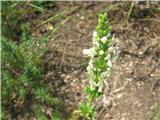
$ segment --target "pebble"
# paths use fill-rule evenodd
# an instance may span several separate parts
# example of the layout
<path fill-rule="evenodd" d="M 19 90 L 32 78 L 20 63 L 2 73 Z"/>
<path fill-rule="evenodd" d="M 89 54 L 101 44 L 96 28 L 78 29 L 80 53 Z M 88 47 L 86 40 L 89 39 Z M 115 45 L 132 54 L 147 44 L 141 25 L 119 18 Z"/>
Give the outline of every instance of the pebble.
<path fill-rule="evenodd" d="M 112 106 L 112 102 L 111 99 L 104 97 L 103 97 L 102 101 L 105 107 L 108 106 L 106 107 L 111 107 Z"/>
<path fill-rule="evenodd" d="M 122 94 L 118 94 L 116 97 L 119 99 L 124 95 Z"/>
<path fill-rule="evenodd" d="M 68 75 L 67 74 L 66 79 L 70 79 L 72 77 Z"/>
<path fill-rule="evenodd" d="M 85 19 L 84 16 L 81 16 L 80 19 L 84 20 Z"/>
<path fill-rule="evenodd" d="M 67 74 L 61 74 L 61 76 L 63 79 L 66 75 Z"/>
<path fill-rule="evenodd" d="M 141 51 L 137 53 L 140 55 L 143 55 L 143 52 Z"/>
<path fill-rule="evenodd" d="M 154 74 L 150 74 L 151 78 L 152 77 L 156 76 Z"/>

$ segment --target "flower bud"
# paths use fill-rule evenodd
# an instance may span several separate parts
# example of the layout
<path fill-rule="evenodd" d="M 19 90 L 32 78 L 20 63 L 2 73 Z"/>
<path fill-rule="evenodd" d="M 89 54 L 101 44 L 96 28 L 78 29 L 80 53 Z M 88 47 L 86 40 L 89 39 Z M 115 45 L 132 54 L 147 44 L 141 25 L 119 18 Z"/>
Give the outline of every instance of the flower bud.
<path fill-rule="evenodd" d="M 101 41 L 104 45 L 107 41 L 107 37 L 105 36 L 101 38 Z"/>
<path fill-rule="evenodd" d="M 103 55 L 104 53 L 103 49 L 102 51 L 101 49 L 99 52 L 100 55 Z"/>

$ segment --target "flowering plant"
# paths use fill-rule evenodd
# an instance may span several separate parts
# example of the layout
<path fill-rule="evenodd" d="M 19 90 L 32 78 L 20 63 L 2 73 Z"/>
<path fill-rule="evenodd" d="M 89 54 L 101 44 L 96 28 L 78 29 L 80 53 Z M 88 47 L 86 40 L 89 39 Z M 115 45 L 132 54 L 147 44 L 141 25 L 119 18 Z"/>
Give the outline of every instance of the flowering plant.
<path fill-rule="evenodd" d="M 90 57 L 89 65 L 88 65 L 87 69 L 89 76 L 90 80 L 89 82 L 89 86 L 86 87 L 87 98 L 87 102 L 84 103 L 80 106 L 83 118 L 86 119 L 90 118 L 92 120 L 94 119 L 95 112 L 96 112 L 95 108 L 93 104 L 95 98 L 101 96 L 103 93 L 104 80 L 105 78 L 110 76 L 111 71 L 112 67 L 112 63 L 114 59 L 117 55 L 116 56 L 116 52 L 113 46 L 114 42 L 114 35 L 111 34 L 111 27 L 109 24 L 108 17 L 106 13 L 104 13 L 99 15 L 98 24 L 96 28 L 96 31 L 93 32 L 93 47 L 89 49 L 84 49 L 83 52 L 86 55 Z"/>

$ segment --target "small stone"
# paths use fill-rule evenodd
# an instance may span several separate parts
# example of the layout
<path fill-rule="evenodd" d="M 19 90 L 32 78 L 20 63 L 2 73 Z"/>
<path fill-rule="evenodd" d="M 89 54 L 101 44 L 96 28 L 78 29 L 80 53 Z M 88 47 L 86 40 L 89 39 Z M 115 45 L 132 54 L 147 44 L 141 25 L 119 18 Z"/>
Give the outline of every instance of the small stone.
<path fill-rule="evenodd" d="M 104 118 L 107 119 L 112 119 L 112 116 L 108 113 L 106 114 L 105 114 Z"/>
<path fill-rule="evenodd" d="M 124 95 L 122 94 L 118 94 L 117 97 L 119 99 Z"/>
<path fill-rule="evenodd" d="M 67 74 L 66 79 L 70 79 L 70 76 L 68 75 Z"/>
<path fill-rule="evenodd" d="M 151 77 L 154 77 L 154 74 L 150 74 Z"/>
<path fill-rule="evenodd" d="M 108 98 L 108 99 L 105 97 L 102 99 L 104 106 L 111 107 L 112 106 L 112 102 L 111 99 Z"/>
<path fill-rule="evenodd" d="M 86 18 L 83 16 L 81 16 L 80 19 L 82 19 L 82 20 Z"/>
<path fill-rule="evenodd" d="M 74 79 L 73 78 L 73 82 L 76 82 L 78 80 Z"/>
<path fill-rule="evenodd" d="M 63 79 L 66 75 L 65 74 L 61 74 L 61 76 Z"/>
<path fill-rule="evenodd" d="M 137 54 L 142 55 L 143 55 L 143 52 L 141 51 Z"/>

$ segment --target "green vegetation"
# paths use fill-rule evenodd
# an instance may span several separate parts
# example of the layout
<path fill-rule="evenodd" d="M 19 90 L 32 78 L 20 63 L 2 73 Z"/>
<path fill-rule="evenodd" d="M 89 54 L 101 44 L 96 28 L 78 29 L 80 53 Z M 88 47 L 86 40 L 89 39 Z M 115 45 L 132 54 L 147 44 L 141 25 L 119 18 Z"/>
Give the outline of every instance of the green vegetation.
<path fill-rule="evenodd" d="M 56 5 L 55 2 L 49 1 L 32 1 L 28 2 L 24 1 L 25 2 L 19 1 L 1 1 L 1 20 L 2 18 L 1 28 L 3 35 L 7 36 L 10 39 L 15 40 L 17 41 L 21 39 L 19 38 L 24 32 L 25 30 L 25 34 L 30 34 L 30 30 L 31 26 L 29 22 L 25 19 L 26 16 L 30 14 L 40 14 L 45 11 L 45 7 L 47 9 L 49 7 L 54 7 Z"/>
<path fill-rule="evenodd" d="M 153 111 L 151 112 L 149 112 L 147 120 L 154 120 L 152 119 L 156 120 L 160 120 L 160 101 L 158 101 L 155 105 Z"/>
<path fill-rule="evenodd" d="M 156 116 L 157 120 L 160 120 L 160 100 L 157 104 L 156 111 Z"/>
<path fill-rule="evenodd" d="M 132 1 L 131 4 L 130 8 L 128 12 L 127 19 L 126 21 L 128 22 L 128 20 L 129 20 L 135 6 L 136 2 L 137 1 Z"/>
<path fill-rule="evenodd" d="M 1 24 L 2 26 L 1 47 L 2 45 L 1 52 L 1 66 L 2 72 L 1 70 L 2 75 L 1 80 L 2 78 L 2 90 L 1 94 L 2 98 L 2 110 L 1 119 L 4 120 L 12 119 L 17 117 L 17 115 L 25 113 L 29 111 L 33 111 L 32 115 L 41 120 L 53 119 L 53 113 L 59 115 L 59 109 L 61 104 L 57 97 L 53 96 L 54 91 L 52 87 L 50 87 L 48 82 L 44 81 L 45 72 L 44 69 L 44 55 L 47 51 L 46 47 L 49 39 L 46 37 L 37 38 L 33 38 L 30 34 L 30 24 L 22 22 L 23 18 L 23 13 L 27 11 L 19 11 L 19 8 L 22 2 L 12 2 L 2 2 L 2 20 Z M 51 115 L 47 113 L 48 106 L 55 108 Z"/>
<path fill-rule="evenodd" d="M 57 101 L 56 103 L 54 98 L 53 93 L 54 93 L 53 88 L 50 88 L 48 84 L 43 81 L 43 78 L 45 74 L 43 62 L 43 55 L 46 51 L 48 49 L 45 49 L 46 44 L 43 39 L 39 40 L 34 40 L 31 38 L 27 40 L 23 40 L 19 45 L 17 42 L 13 42 L 12 40 L 9 40 L 4 37 L 2 37 L 2 70 L 2 106 L 4 111 L 2 112 L 9 111 L 8 109 L 11 107 L 3 107 L 6 106 L 11 106 L 13 103 L 13 101 L 19 102 L 25 104 L 25 103 L 29 98 L 26 96 L 33 96 L 32 99 L 36 99 L 32 101 L 37 101 L 38 105 L 42 107 L 48 104 L 53 106 L 57 105 Z M 36 112 L 35 114 L 39 113 L 40 112 Z M 39 114 L 36 116 L 39 117 Z"/>

